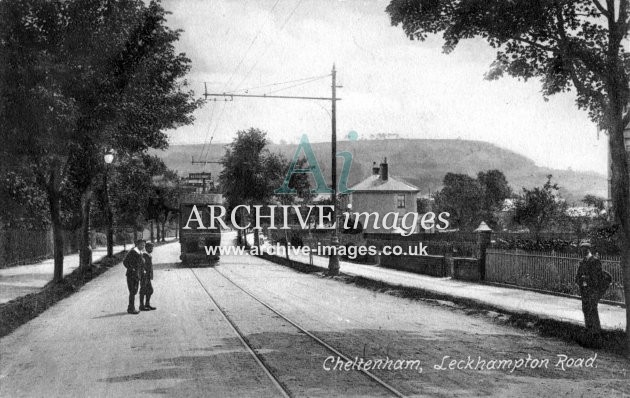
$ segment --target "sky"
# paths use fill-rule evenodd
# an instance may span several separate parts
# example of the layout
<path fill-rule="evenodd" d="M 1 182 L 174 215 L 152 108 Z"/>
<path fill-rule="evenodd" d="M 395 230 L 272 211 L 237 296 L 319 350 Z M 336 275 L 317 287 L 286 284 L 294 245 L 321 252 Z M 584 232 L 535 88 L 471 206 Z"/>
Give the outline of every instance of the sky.
<path fill-rule="evenodd" d="M 400 27 L 392 27 L 385 10 L 387 0 L 165 0 L 162 4 L 170 13 L 168 20 L 170 27 L 184 30 L 176 47 L 193 61 L 188 79 L 191 88 L 201 97 L 206 84 L 209 93 L 235 92 L 239 93 L 330 97 L 331 93 L 330 73 L 334 62 L 337 70 L 338 88 L 337 133 L 339 139 L 347 139 L 349 132 L 356 132 L 360 139 L 383 133 L 408 138 L 466 139 L 486 141 L 530 157 L 537 165 L 561 169 L 586 170 L 605 174 L 607 167 L 606 135 L 598 136 L 596 126 L 575 105 L 573 93 L 555 95 L 545 101 L 540 92 L 540 83 L 535 80 L 524 82 L 508 77 L 495 81 L 487 81 L 483 78 L 496 54 L 484 41 L 477 39 L 464 41 L 451 54 L 443 54 L 441 37 L 432 37 L 423 42 L 408 40 Z M 266 131 L 272 141 L 298 144 L 301 134 L 307 134 L 311 142 L 331 141 L 330 101 L 257 98 L 235 98 L 231 102 L 219 97 L 217 101 L 209 101 L 195 113 L 196 123 L 169 132 L 170 144 L 213 143 L 229 143 L 238 130 L 256 127 Z M 322 76 L 316 80 L 298 80 Z"/>

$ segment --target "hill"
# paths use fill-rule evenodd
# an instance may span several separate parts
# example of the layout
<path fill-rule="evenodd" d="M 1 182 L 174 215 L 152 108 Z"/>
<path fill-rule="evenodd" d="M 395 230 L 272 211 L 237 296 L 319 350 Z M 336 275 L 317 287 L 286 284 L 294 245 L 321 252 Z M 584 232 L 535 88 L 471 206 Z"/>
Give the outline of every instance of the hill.
<path fill-rule="evenodd" d="M 551 169 L 537 166 L 532 160 L 524 156 L 489 143 L 480 141 L 436 139 L 394 139 L 390 140 L 374 140 L 342 141 L 338 142 L 338 151 L 349 151 L 354 155 L 349 181 L 349 187 L 359 182 L 371 173 L 372 162 L 380 163 L 385 157 L 388 159 L 390 174 L 398 176 L 419 187 L 424 195 L 440 189 L 444 175 L 448 172 L 468 174 L 474 176 L 480 171 L 498 169 L 502 171 L 515 191 L 520 192 L 522 187 L 529 188 L 542 185 L 546 179 L 546 175 L 551 174 L 561 188 L 562 196 L 571 202 L 579 201 L 586 193 L 605 197 L 607 192 L 606 177 L 598 173 Z M 176 170 L 182 175 L 192 172 L 202 171 L 203 165 L 191 165 L 191 157 L 199 158 L 203 145 L 174 145 L 165 151 L 155 153 L 163 159 L 169 168 Z M 328 177 L 330 168 L 330 143 L 313 143 L 312 145 L 322 170 Z M 288 158 L 292 157 L 297 147 L 297 143 L 292 145 L 271 144 L 269 148 L 272 152 L 280 153 Z M 219 161 L 223 155 L 225 144 L 213 144 L 207 147 L 207 160 Z M 204 169 L 217 175 L 221 169 L 221 164 L 208 164 Z"/>

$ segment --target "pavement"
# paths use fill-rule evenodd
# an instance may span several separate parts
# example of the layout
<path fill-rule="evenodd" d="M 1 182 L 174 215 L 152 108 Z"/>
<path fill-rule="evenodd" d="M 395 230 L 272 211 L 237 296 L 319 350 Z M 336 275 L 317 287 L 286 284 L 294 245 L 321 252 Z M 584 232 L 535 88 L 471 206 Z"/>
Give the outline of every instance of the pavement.
<path fill-rule="evenodd" d="M 45 285 L 53 279 L 54 259 L 47 259 L 36 263 L 0 269 L 0 304 L 5 303 L 19 297 L 40 291 Z M 79 253 L 64 256 L 63 271 L 63 275 L 66 276 L 75 270 L 79 265 Z M 92 257 L 93 262 L 99 261 L 106 256 L 106 246 L 98 246 L 93 250 Z M 116 245 L 114 248 L 114 253 L 122 252 L 125 248 L 125 245 Z M 127 244 L 126 247 L 128 250 L 133 245 Z M 166 241 L 174 239 L 168 237 Z"/>
<path fill-rule="evenodd" d="M 519 289 L 502 287 L 444 278 L 433 277 L 369 265 L 358 264 L 344 261 L 340 261 L 340 271 L 346 274 L 383 282 L 393 285 L 397 285 L 414 288 L 440 295 L 470 300 L 484 306 L 495 308 L 512 314 L 516 313 L 529 315 L 542 319 L 552 319 L 580 325 L 584 325 L 583 313 L 581 307 L 581 301 L 575 298 L 556 296 Z M 600 303 L 598 307 L 602 328 L 609 330 L 624 330 L 626 325 L 626 310 L 619 306 L 604 304 Z M 314 266 L 328 269 L 328 257 L 312 256 Z M 291 253 L 290 259 L 309 265 L 309 256 Z M 248 235 L 248 241 L 253 245 L 253 235 Z"/>

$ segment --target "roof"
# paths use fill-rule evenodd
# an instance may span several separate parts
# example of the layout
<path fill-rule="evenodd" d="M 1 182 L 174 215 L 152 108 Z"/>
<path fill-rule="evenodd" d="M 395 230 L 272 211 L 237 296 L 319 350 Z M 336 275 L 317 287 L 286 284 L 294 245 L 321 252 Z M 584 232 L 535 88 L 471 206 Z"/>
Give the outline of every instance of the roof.
<path fill-rule="evenodd" d="M 390 176 L 387 181 L 382 180 L 379 175 L 372 175 L 349 189 L 352 191 L 357 192 L 418 192 L 420 189 L 413 185 Z"/>

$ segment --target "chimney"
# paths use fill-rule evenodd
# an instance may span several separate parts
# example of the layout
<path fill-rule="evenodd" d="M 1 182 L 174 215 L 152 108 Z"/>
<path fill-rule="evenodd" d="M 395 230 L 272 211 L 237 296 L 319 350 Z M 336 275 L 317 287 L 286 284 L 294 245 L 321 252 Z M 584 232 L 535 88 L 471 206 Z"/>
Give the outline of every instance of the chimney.
<path fill-rule="evenodd" d="M 376 162 L 373 162 L 372 173 L 374 175 L 379 175 L 380 171 L 379 167 L 377 166 Z"/>
<path fill-rule="evenodd" d="M 388 169 L 387 158 L 384 158 L 383 164 L 382 162 L 380 165 L 380 177 L 383 181 L 387 181 L 388 179 Z"/>

